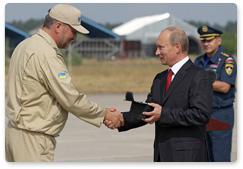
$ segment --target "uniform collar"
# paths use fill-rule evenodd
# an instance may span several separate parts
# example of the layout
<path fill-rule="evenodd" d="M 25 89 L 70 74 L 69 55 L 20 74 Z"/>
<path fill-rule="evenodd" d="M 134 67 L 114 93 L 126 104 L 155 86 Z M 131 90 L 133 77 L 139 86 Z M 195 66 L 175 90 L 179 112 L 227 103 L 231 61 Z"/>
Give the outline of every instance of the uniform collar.
<path fill-rule="evenodd" d="M 47 41 L 49 45 L 53 47 L 56 51 L 60 51 L 59 50 L 56 43 L 52 37 L 42 29 L 39 29 L 37 33 L 38 35 L 42 37 Z"/>
<path fill-rule="evenodd" d="M 215 54 L 209 61 L 210 63 L 210 61 L 214 63 L 218 62 L 219 56 L 220 58 L 220 53 L 224 50 L 222 46 L 220 45 L 216 53 Z M 204 56 L 204 60 L 206 57 L 206 53 Z"/>

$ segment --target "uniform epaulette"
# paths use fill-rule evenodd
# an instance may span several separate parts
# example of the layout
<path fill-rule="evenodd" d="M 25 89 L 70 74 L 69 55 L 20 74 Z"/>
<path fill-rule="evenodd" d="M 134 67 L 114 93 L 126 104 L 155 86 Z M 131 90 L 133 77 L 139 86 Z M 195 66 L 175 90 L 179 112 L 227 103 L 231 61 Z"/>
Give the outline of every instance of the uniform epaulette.
<path fill-rule="evenodd" d="M 221 56 L 222 55 L 226 57 L 229 57 L 230 55 L 224 52 L 221 52 Z"/>

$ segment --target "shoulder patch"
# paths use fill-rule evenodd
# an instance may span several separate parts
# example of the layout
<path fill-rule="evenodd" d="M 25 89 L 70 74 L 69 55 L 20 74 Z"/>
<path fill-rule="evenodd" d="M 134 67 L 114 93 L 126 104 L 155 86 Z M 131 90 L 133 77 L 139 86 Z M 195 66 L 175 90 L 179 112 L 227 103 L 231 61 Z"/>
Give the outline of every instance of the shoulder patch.
<path fill-rule="evenodd" d="M 229 57 L 230 55 L 224 52 L 221 52 L 221 56 L 222 55 L 226 57 Z"/>
<path fill-rule="evenodd" d="M 230 57 L 226 59 L 225 63 L 228 64 L 234 64 L 234 59 L 231 57 Z"/>
<path fill-rule="evenodd" d="M 63 73 L 59 73 L 58 75 L 59 79 L 65 79 L 66 77 L 66 73 L 65 72 Z"/>
<path fill-rule="evenodd" d="M 225 66 L 225 70 L 228 75 L 231 75 L 233 71 L 234 67 L 234 65 L 232 64 L 226 64 Z"/>

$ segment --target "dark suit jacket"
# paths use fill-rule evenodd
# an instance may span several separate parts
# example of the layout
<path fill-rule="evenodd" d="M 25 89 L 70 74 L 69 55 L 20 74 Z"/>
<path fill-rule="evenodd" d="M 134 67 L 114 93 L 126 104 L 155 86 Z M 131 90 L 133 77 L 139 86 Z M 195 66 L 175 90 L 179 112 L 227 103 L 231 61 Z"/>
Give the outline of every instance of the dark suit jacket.
<path fill-rule="evenodd" d="M 177 73 L 174 78 L 166 94 L 165 93 L 166 80 L 168 71 L 164 71 L 156 76 L 153 82 L 150 93 L 148 94 L 146 102 L 153 102 L 162 105 L 161 119 L 155 123 L 154 157 L 154 161 L 174 162 L 199 161 L 208 161 L 208 156 L 206 142 L 206 125 L 210 120 L 212 105 L 213 89 L 210 77 L 205 71 L 195 65 L 189 59 L 181 68 Z M 125 122 L 124 126 L 118 129 L 120 132 L 145 125 L 146 123 L 133 118 L 128 112 L 124 112 L 123 114 Z"/>

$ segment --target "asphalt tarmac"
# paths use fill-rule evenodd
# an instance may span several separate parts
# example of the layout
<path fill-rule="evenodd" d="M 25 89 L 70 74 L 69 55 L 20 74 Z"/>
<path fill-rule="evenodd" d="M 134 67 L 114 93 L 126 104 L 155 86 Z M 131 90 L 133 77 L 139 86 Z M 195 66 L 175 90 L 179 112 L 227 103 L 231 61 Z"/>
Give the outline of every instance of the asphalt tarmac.
<path fill-rule="evenodd" d="M 125 132 L 120 133 L 116 130 L 109 129 L 104 125 L 100 128 L 91 125 L 81 120 L 74 116 L 70 113 L 66 125 L 61 133 L 59 137 L 56 138 L 57 142 L 55 153 L 55 161 L 58 162 L 153 162 L 153 143 L 155 131 L 154 128 L 154 124 L 151 125 L 149 124 L 142 127 Z M 131 102 L 124 101 L 125 94 L 87 94 L 88 98 L 93 101 L 103 106 L 108 108 L 115 107 L 121 111 L 128 111 L 130 107 Z M 234 162 L 237 160 L 237 121 L 235 120 L 235 124 L 233 134 L 232 154 L 231 161 Z M 146 94 L 134 94 L 135 100 L 140 101 L 145 101 L 146 98 Z M 236 107 L 237 107 L 235 102 L 235 111 L 237 113 Z M 236 113 L 235 114 L 235 118 L 236 120 Z"/>

